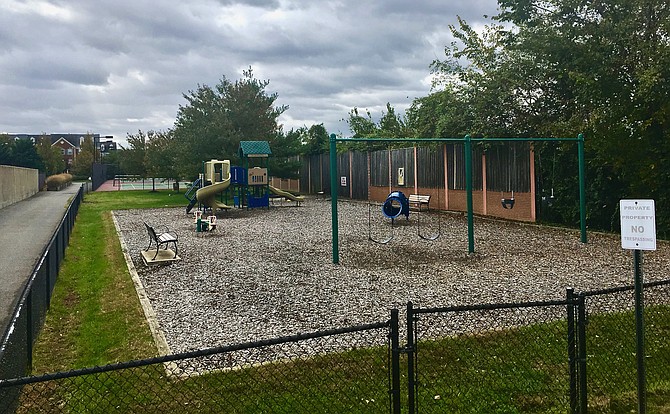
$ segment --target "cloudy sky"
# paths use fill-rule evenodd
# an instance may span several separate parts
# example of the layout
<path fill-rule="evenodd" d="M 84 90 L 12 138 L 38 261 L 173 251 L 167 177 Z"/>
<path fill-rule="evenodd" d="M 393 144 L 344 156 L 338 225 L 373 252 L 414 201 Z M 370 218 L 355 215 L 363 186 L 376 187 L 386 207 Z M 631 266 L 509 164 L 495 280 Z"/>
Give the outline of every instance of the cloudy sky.
<path fill-rule="evenodd" d="M 113 136 L 122 143 L 129 132 L 171 129 L 180 104 L 186 103 L 182 95 L 202 84 L 215 86 L 223 76 L 232 81 L 240 79 L 243 70 L 251 66 L 257 78 L 270 80 L 267 91 L 279 93 L 278 103 L 290 106 L 280 119 L 285 130 L 322 123 L 330 133 L 350 134 L 344 119 L 353 107 L 369 109 L 377 120 L 387 101 L 402 113 L 415 97 L 425 96 L 430 90 L 429 64 L 435 59 L 444 57 L 444 47 L 452 41 L 447 25 L 456 23 L 456 16 L 461 16 L 476 27 L 484 23 L 483 15 L 497 14 L 496 0 L 328 0 L 66 0 L 0 0 L 0 133 L 79 133 L 90 132 Z"/>

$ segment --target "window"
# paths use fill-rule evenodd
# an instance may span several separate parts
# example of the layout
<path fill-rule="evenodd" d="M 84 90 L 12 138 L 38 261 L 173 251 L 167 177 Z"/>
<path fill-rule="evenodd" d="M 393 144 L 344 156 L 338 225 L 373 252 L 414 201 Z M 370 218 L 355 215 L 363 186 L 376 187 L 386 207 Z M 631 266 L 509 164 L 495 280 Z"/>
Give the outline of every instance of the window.
<path fill-rule="evenodd" d="M 62 155 L 65 155 L 66 153 L 65 149 L 61 148 L 61 151 Z"/>
<path fill-rule="evenodd" d="M 73 150 L 70 148 L 68 149 L 67 150 L 67 155 L 71 155 L 73 154 Z"/>

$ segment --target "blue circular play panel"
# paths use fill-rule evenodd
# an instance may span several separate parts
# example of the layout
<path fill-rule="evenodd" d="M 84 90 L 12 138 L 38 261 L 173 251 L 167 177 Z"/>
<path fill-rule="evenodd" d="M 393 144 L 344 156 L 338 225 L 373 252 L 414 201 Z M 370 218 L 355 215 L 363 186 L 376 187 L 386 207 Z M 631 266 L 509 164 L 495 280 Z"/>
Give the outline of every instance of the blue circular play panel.
<path fill-rule="evenodd" d="M 401 215 L 405 215 L 408 219 L 409 213 L 409 201 L 403 193 L 399 191 L 391 192 L 382 206 L 382 211 L 384 215 L 388 218 L 395 219 Z"/>

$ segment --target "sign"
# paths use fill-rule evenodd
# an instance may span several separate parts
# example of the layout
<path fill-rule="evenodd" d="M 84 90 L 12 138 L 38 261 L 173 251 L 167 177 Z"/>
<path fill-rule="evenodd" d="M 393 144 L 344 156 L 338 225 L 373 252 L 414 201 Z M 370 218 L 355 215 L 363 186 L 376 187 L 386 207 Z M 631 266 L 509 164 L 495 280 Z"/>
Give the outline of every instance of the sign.
<path fill-rule="evenodd" d="M 621 240 L 623 249 L 642 250 L 656 250 L 655 208 L 654 200 L 620 200 Z"/>
<path fill-rule="evenodd" d="M 399 167 L 398 170 L 397 176 L 398 186 L 404 186 L 405 184 L 405 168 L 403 167 Z"/>
<path fill-rule="evenodd" d="M 346 187 L 347 185 L 347 177 L 345 176 L 341 176 L 341 185 L 342 187 Z"/>
<path fill-rule="evenodd" d="M 247 183 L 251 186 L 264 185 L 268 185 L 268 179 L 267 168 L 254 167 L 248 169 L 248 179 Z"/>

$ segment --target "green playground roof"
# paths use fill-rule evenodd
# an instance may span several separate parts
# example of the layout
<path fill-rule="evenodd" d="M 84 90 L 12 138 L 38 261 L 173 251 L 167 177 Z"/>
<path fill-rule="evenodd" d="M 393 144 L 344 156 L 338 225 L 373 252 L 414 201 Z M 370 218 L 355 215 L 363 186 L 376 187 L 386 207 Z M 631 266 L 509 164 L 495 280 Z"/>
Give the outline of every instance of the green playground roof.
<path fill-rule="evenodd" d="M 272 154 L 269 143 L 268 141 L 240 141 L 239 153 L 241 157 L 256 156 L 263 155 L 267 156 Z"/>

